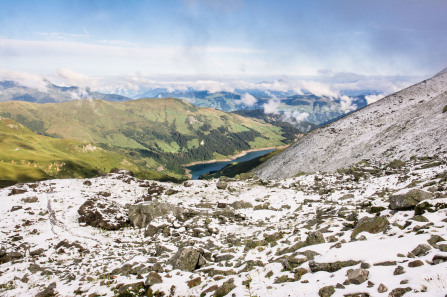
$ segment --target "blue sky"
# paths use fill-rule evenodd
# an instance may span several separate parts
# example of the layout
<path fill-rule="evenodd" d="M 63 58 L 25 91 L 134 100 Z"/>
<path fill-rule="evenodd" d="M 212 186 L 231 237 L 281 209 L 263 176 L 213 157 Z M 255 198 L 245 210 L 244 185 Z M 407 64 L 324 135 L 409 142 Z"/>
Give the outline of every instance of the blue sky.
<path fill-rule="evenodd" d="M 103 1 L 40 1 L 0 0 L 0 68 L 46 75 L 57 73 L 58 69 L 65 69 L 91 76 L 122 75 L 187 75 L 210 76 L 229 75 L 236 76 L 313 75 L 344 72 L 368 75 L 431 75 L 447 66 L 447 0 L 335 0 L 313 1 L 284 0 L 268 1 L 205 0 Z"/>

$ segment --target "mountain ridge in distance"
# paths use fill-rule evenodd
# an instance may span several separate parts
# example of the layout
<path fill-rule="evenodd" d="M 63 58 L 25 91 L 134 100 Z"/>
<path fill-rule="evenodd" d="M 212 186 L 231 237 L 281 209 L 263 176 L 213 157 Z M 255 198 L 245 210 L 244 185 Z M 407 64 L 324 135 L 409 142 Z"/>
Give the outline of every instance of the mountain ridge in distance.
<path fill-rule="evenodd" d="M 256 119 L 245 118 L 241 116 L 212 109 L 197 107 L 183 100 L 169 98 L 165 99 L 143 99 L 120 102 L 111 102 L 100 100 L 83 100 L 60 103 L 41 104 L 15 101 L 0 102 L 0 115 L 13 119 L 37 133 L 58 138 L 91 142 L 100 147 L 121 154 L 142 168 L 169 174 L 174 174 L 176 178 L 182 178 L 185 172 L 182 165 L 197 161 L 224 159 L 246 150 L 281 146 L 292 141 L 295 135 L 284 136 L 281 128 Z"/>
<path fill-rule="evenodd" d="M 124 96 L 113 94 L 106 94 L 90 90 L 89 88 L 82 88 L 75 86 L 65 87 L 56 85 L 47 80 L 44 81 L 47 83 L 46 90 L 40 90 L 22 85 L 16 82 L 7 80 L 3 81 L 0 81 L 0 101 L 24 101 L 36 103 L 53 103 L 73 101 L 86 98 L 106 100 L 111 102 L 132 100 L 132 99 Z"/>
<path fill-rule="evenodd" d="M 314 130 L 300 139 L 282 152 L 253 170 L 259 177 L 267 179 L 287 178 L 303 172 L 309 172 L 324 171 L 331 172 L 351 166 L 363 160 L 372 159 L 378 159 L 388 162 L 394 159 L 408 160 L 413 156 L 429 156 L 446 152 L 447 142 L 447 113 L 443 111 L 447 105 L 447 71 L 445 69 L 438 74 L 431 78 L 388 96 L 374 103 L 325 126 Z"/>

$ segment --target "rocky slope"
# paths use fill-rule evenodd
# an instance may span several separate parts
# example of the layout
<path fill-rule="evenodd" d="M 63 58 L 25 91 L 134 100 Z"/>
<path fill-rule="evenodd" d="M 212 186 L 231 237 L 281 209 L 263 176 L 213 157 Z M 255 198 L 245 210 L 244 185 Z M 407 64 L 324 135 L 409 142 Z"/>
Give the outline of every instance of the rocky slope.
<path fill-rule="evenodd" d="M 259 176 L 267 179 L 290 177 L 300 172 L 328 171 L 333 172 L 341 168 L 348 167 L 362 160 L 378 158 L 385 160 L 399 159 L 408 160 L 412 155 L 419 156 L 435 155 L 446 151 L 447 143 L 447 114 L 444 109 L 447 104 L 447 71 L 442 71 L 436 76 L 380 100 L 335 122 L 315 130 L 300 139 L 286 150 L 262 165 L 254 171 Z"/>
<path fill-rule="evenodd" d="M 0 295 L 5 296 L 330 296 L 445 296 L 447 289 L 447 154 L 431 158 L 413 158 L 407 162 L 394 161 L 390 163 L 362 163 L 343 173 L 310 174 L 279 181 L 257 180 L 245 175 L 245 180 L 188 181 L 183 184 L 162 183 L 136 179 L 129 172 L 121 171 L 93 179 L 55 180 L 18 185 L 0 190 Z"/>

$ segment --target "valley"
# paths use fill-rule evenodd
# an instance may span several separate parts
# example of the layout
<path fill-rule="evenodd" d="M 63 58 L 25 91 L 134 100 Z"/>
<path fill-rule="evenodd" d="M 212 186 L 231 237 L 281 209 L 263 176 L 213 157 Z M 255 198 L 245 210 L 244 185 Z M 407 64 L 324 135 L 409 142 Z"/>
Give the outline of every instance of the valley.
<path fill-rule="evenodd" d="M 199 108 L 182 100 L 172 99 L 145 99 L 122 102 L 110 102 L 98 100 L 86 100 L 61 103 L 40 104 L 16 101 L 0 102 L 0 116 L 12 119 L 40 134 L 59 139 L 73 140 L 92 143 L 104 152 L 109 152 L 126 159 L 139 177 L 150 176 L 160 179 L 185 179 L 184 164 L 198 161 L 215 160 L 223 160 L 246 150 L 282 146 L 293 141 L 296 135 L 290 132 L 300 133 L 296 128 L 286 130 L 257 119 L 253 119 L 208 108 Z M 93 162 L 96 171 L 105 171 L 118 165 L 103 159 L 103 165 Z M 78 176 L 74 172 L 71 177 Z"/>

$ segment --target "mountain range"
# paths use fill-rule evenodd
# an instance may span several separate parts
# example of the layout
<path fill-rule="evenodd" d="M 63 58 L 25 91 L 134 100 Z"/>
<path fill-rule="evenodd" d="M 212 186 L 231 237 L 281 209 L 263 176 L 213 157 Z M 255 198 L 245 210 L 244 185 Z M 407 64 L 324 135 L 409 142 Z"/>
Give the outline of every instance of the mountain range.
<path fill-rule="evenodd" d="M 92 91 L 88 88 L 81 88 L 76 86 L 64 87 L 58 86 L 45 79 L 46 85 L 45 89 L 38 89 L 25 86 L 13 81 L 0 81 L 0 101 L 24 101 L 38 103 L 49 103 L 66 102 L 86 98 L 106 100 L 114 102 L 117 101 L 121 101 L 132 100 L 129 98 L 124 96 L 113 94 L 104 94 L 96 91 Z"/>

